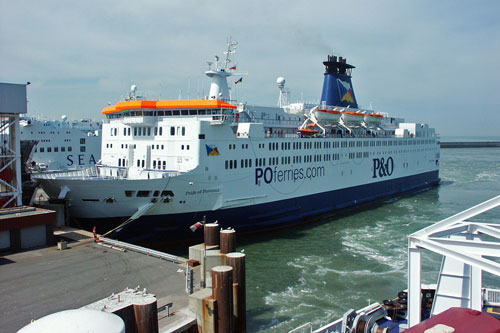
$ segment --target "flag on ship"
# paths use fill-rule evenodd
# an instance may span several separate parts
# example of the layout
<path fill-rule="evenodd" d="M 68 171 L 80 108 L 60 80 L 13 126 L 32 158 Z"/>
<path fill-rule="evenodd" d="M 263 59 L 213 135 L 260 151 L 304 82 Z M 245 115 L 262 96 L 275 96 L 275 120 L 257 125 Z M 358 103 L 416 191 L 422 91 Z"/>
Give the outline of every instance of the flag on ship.
<path fill-rule="evenodd" d="M 207 152 L 207 156 L 219 156 L 220 154 L 217 147 L 213 147 L 213 148 L 208 145 L 206 145 Z"/>
<path fill-rule="evenodd" d="M 241 76 L 236 82 L 235 80 L 235 84 L 241 83 L 243 78 Z"/>
<path fill-rule="evenodd" d="M 231 70 L 235 70 L 238 68 L 235 66 L 228 68 Z"/>

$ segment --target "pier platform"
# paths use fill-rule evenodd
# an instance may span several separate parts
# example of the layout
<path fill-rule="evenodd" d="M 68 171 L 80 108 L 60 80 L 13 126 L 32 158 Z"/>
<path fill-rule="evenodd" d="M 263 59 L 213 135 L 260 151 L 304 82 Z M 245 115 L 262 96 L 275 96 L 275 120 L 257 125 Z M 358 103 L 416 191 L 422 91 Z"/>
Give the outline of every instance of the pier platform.
<path fill-rule="evenodd" d="M 66 229 L 66 231 L 56 233 L 57 238 L 67 239 L 67 250 L 58 250 L 56 246 L 0 256 L 0 289 L 3 300 L 0 304 L 0 332 L 14 332 L 28 324 L 33 319 L 38 319 L 55 312 L 82 307 L 129 288 L 146 288 L 148 293 L 156 294 L 158 309 L 166 309 L 158 312 L 159 332 L 173 332 L 175 327 L 189 326 L 193 319 L 188 310 L 188 296 L 185 290 L 185 264 L 172 262 L 129 250 L 121 250 L 94 242 L 91 234 L 85 231 Z M 172 308 L 164 307 L 171 302 Z"/>
<path fill-rule="evenodd" d="M 500 142 L 498 141 L 462 141 L 460 142 L 441 142 L 440 145 L 441 148 L 500 148 Z"/>

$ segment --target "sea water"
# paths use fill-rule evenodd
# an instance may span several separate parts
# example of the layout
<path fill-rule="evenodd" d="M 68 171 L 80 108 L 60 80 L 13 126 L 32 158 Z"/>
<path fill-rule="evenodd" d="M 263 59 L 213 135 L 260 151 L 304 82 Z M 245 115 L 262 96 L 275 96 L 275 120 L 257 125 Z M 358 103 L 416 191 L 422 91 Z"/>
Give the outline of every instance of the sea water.
<path fill-rule="evenodd" d="M 397 292 L 407 287 L 407 235 L 500 194 L 500 148 L 479 148 L 475 149 L 441 149 L 441 185 L 426 191 L 379 202 L 364 208 L 324 218 L 319 221 L 269 233 L 248 236 L 238 240 L 238 250 L 244 249 L 246 256 L 247 288 L 247 326 L 249 332 L 286 332 L 304 323 L 312 322 L 314 329 L 341 317 L 346 310 L 365 307 L 368 303 L 396 297 Z M 422 257 L 423 283 L 435 283 L 442 257 L 426 251 Z M 500 223 L 500 207 L 480 216 L 477 220 Z M 486 273 L 482 277 L 488 287 L 500 288 L 500 280 Z"/>

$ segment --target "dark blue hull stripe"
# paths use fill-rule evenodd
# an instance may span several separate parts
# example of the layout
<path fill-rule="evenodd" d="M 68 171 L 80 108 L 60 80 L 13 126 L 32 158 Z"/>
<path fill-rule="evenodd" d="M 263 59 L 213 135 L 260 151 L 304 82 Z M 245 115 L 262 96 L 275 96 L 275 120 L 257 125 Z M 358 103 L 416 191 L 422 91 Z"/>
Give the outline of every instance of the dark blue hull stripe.
<path fill-rule="evenodd" d="M 294 224 L 302 222 L 306 219 L 322 215 L 385 197 L 395 196 L 402 193 L 431 187 L 439 183 L 439 172 L 435 171 L 421 174 L 327 192 L 257 205 L 226 209 L 178 214 L 149 216 L 144 216 L 112 233 L 111 237 L 133 243 L 150 242 L 167 242 L 198 238 L 203 234 L 199 231 L 193 234 L 188 227 L 206 216 L 208 222 L 218 221 L 222 228 L 233 227 L 238 232 L 252 232 Z M 108 219 L 88 219 L 79 221 L 84 228 L 91 229 L 95 224 L 98 232 L 102 233 L 115 227 L 127 220 L 127 216 Z"/>

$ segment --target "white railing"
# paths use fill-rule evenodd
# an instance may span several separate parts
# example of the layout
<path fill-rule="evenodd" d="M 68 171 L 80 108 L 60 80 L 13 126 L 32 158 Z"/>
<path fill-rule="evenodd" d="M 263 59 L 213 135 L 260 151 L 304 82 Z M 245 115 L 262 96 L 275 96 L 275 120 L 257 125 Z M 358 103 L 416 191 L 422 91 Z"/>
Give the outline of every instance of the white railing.
<path fill-rule="evenodd" d="M 289 333 L 311 333 L 312 331 L 312 323 L 306 323 L 288 332 Z"/>
<path fill-rule="evenodd" d="M 98 166 L 94 166 L 83 169 L 60 171 L 54 171 L 35 173 L 32 176 L 33 179 L 62 179 L 60 178 L 69 179 L 122 179 L 129 178 L 129 170 L 123 167 L 105 166 L 100 165 Z M 182 172 L 170 170 L 142 169 L 132 174 L 132 178 L 151 179 L 172 177 L 180 175 Z"/>

